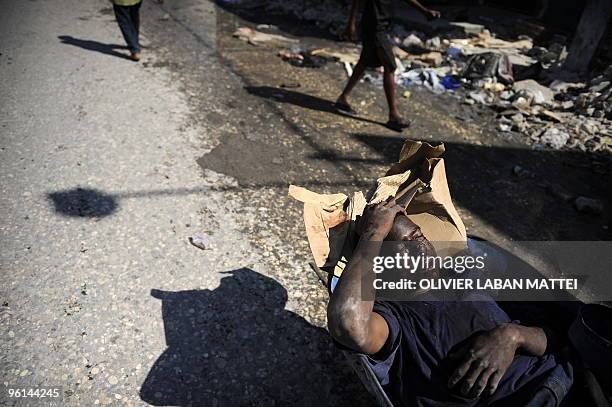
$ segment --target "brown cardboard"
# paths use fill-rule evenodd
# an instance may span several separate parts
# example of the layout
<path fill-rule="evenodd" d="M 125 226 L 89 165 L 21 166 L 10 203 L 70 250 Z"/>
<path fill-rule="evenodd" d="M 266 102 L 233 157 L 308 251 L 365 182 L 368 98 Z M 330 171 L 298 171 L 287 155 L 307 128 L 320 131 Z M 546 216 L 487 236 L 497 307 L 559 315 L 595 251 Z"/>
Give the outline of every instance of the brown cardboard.
<path fill-rule="evenodd" d="M 376 184 L 368 194 L 367 204 L 382 202 L 397 194 L 399 189 L 411 185 L 425 184 L 408 205 L 406 210 L 408 217 L 420 227 L 423 234 L 434 246 L 438 255 L 452 255 L 466 248 L 467 236 L 465 227 L 453 204 L 447 182 L 444 160 L 440 157 L 445 151 L 444 145 L 433 146 L 427 143 L 419 141 L 407 140 L 404 145 L 400 154 L 400 160 L 388 170 L 386 176 L 378 179 Z M 338 260 L 350 258 L 352 247 L 357 238 L 355 226 L 363 212 L 366 200 L 360 192 L 356 192 L 350 200 L 345 194 L 319 194 L 292 185 L 289 189 L 289 195 L 304 203 L 304 220 L 309 243 L 317 266 L 335 268 L 338 274 Z"/>

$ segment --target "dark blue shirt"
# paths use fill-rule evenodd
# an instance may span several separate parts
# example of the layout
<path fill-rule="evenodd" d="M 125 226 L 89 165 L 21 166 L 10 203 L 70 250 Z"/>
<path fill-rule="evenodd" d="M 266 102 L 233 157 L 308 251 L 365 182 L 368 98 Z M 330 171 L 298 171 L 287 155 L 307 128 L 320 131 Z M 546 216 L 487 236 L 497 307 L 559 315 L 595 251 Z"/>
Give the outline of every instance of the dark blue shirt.
<path fill-rule="evenodd" d="M 389 397 L 396 406 L 452 406 L 507 405 L 526 405 L 536 394 L 548 400 L 550 406 L 558 405 L 568 391 L 573 379 L 571 364 L 553 353 L 538 357 L 517 355 L 503 377 L 495 393 L 491 397 L 465 398 L 448 389 L 447 382 L 457 362 L 449 363 L 447 356 L 454 347 L 480 331 L 490 330 L 503 323 L 512 322 L 509 317 L 493 300 L 473 302 L 391 302 L 377 301 L 373 310 L 385 319 L 389 327 L 389 336 L 384 346 L 377 354 L 368 357 L 369 363 Z"/>

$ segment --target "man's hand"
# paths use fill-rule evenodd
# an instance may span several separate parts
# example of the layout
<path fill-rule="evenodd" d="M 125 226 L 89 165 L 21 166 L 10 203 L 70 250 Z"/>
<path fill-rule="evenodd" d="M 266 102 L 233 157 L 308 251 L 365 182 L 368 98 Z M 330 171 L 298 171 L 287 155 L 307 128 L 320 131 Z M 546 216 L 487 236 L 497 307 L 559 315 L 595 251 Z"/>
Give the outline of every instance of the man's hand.
<path fill-rule="evenodd" d="M 451 376 L 448 384 L 450 389 L 456 387 L 464 396 L 477 397 L 485 390 L 488 395 L 493 395 L 502 377 L 512 362 L 520 343 L 518 330 L 514 324 L 503 324 L 487 332 L 474 337 L 468 344 L 449 357 L 461 360 L 459 365 Z"/>
<path fill-rule="evenodd" d="M 362 237 L 371 240 L 380 241 L 384 240 L 393 226 L 395 218 L 398 213 L 405 213 L 405 209 L 396 203 L 395 198 L 386 203 L 382 202 L 372 206 L 368 206 L 361 221 L 361 233 Z"/>
<path fill-rule="evenodd" d="M 425 14 L 429 21 L 430 20 L 437 19 L 441 17 L 441 15 L 440 11 L 429 9 L 428 8 L 425 12 Z"/>

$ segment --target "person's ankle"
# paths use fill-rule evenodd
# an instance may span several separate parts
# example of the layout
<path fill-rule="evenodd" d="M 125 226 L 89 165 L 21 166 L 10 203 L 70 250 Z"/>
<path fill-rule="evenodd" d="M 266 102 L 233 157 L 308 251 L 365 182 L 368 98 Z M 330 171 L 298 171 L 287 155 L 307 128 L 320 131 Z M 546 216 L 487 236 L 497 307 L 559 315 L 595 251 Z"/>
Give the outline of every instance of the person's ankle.
<path fill-rule="evenodd" d="M 397 112 L 393 112 L 395 113 L 389 113 L 389 121 L 401 121 L 401 115 Z"/>

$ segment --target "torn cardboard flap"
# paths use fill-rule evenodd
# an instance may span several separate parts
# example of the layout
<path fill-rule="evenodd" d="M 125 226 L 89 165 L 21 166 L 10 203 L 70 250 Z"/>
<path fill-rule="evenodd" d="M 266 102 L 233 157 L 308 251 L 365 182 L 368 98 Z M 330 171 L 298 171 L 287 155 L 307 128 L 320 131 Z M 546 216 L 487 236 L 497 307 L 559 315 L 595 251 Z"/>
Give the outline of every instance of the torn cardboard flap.
<path fill-rule="evenodd" d="M 436 247 L 436 252 L 452 255 L 466 248 L 467 236 L 465 227 L 452 201 L 447 181 L 444 161 L 440 156 L 446 151 L 443 144 L 433 146 L 425 142 L 407 140 L 404 145 L 400 154 L 400 160 L 390 168 L 385 177 L 379 178 L 376 184 L 368 194 L 367 204 L 379 203 L 397 194 L 400 188 L 412 185 L 427 185 L 419 191 L 408 205 L 406 210 L 408 217 L 420 227 L 424 236 Z M 319 194 L 300 187 L 290 185 L 289 195 L 304 203 L 304 220 L 309 243 L 317 266 L 334 268 L 334 274 L 338 275 L 342 270 L 337 267 L 340 259 L 350 259 L 354 245 L 358 239 L 356 224 L 366 207 L 366 199 L 361 192 L 355 192 L 351 198 L 344 194 Z"/>
<path fill-rule="evenodd" d="M 330 267 L 335 265 L 340 258 L 349 227 L 350 216 L 344 209 L 348 197 L 343 194 L 320 194 L 292 185 L 289 188 L 289 196 L 304 203 L 304 221 L 309 244 L 317 267 Z"/>
<path fill-rule="evenodd" d="M 383 177 L 378 179 L 376 188 L 369 196 L 368 204 L 377 204 L 385 201 L 390 197 L 396 195 L 400 187 L 405 184 L 412 172 L 409 170 L 402 173 Z"/>
<path fill-rule="evenodd" d="M 392 165 L 390 169 L 387 171 L 386 176 L 402 173 L 410 169 L 417 169 L 422 162 L 427 159 L 440 157 L 445 151 L 444 144 L 433 146 L 428 143 L 420 141 L 406 140 L 402 148 L 398 162 Z"/>

